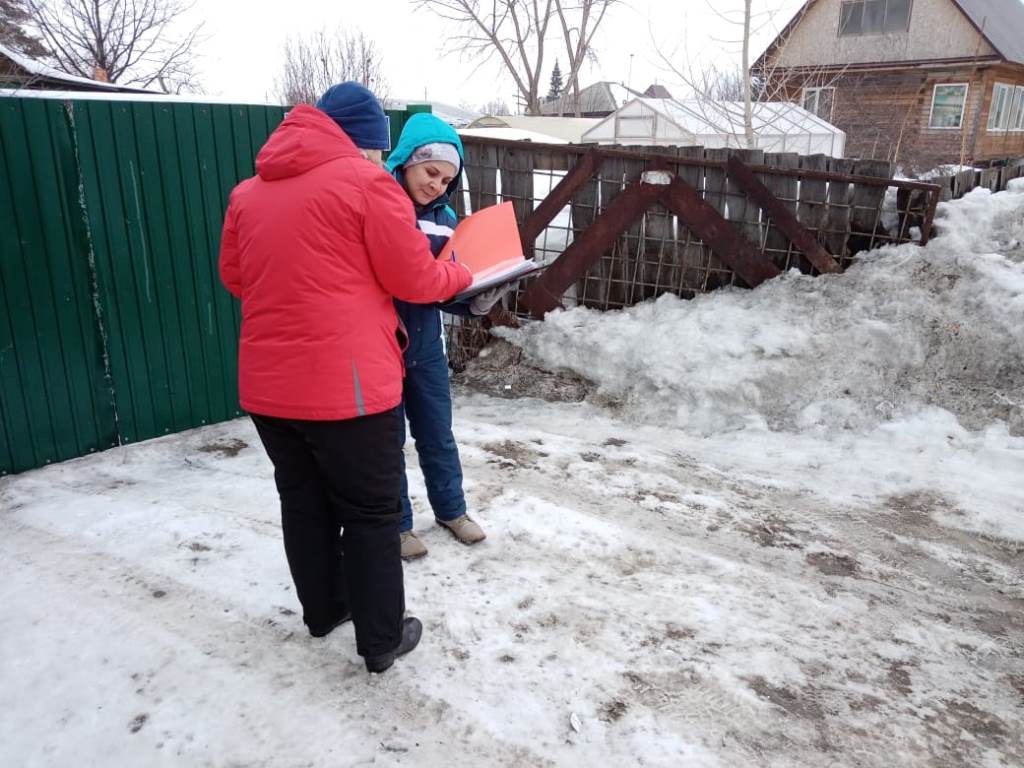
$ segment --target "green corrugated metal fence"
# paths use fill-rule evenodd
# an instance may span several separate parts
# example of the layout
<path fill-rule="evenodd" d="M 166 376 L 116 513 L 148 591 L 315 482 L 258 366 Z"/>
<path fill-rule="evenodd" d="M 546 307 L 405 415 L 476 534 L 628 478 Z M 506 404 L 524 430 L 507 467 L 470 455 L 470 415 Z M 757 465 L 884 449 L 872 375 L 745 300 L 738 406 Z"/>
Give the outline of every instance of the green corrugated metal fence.
<path fill-rule="evenodd" d="M 5 310 L 0 315 L 0 475 L 21 471 L 99 450 L 238 416 L 236 347 L 240 322 L 237 304 L 220 285 L 217 269 L 220 230 L 228 194 L 237 181 L 252 174 L 255 154 L 286 112 L 280 107 L 218 105 L 169 101 L 80 100 L 0 97 L 0 286 Z M 414 108 L 391 116 L 394 141 Z"/>
<path fill-rule="evenodd" d="M 83 216 L 73 134 L 62 103 L 48 100 L 0 98 L 0 285 L 4 307 L 0 317 L 0 419 L 0 472 L 6 474 L 111 446 L 116 442 L 112 396 L 94 304 L 93 274 L 88 259 L 88 233 Z"/>

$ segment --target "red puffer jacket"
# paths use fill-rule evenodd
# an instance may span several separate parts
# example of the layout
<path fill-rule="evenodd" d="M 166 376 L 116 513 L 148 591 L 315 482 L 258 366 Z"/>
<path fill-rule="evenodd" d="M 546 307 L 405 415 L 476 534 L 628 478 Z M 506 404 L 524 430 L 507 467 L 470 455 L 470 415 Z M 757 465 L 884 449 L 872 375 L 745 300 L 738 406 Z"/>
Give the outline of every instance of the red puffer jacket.
<path fill-rule="evenodd" d="M 472 282 L 468 270 L 453 263 L 434 260 L 427 239 L 417 228 L 412 203 L 395 179 L 362 157 L 351 140 L 330 118 L 310 106 L 297 106 L 266 142 L 255 161 L 258 175 L 240 183 L 232 192 L 223 228 L 219 270 L 225 287 L 242 300 L 242 323 L 239 353 L 239 383 L 241 406 L 249 412 L 276 417 L 310 420 L 337 420 L 378 413 L 399 405 L 402 391 L 403 358 L 396 334 L 398 323 L 392 297 L 423 304 L 448 299 Z"/>

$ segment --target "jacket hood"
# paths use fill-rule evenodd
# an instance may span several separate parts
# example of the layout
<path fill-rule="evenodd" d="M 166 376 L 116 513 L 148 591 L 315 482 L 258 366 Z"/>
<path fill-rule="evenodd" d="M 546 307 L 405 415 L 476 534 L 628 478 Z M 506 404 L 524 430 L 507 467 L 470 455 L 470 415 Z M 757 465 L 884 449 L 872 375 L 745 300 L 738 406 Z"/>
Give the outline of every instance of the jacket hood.
<path fill-rule="evenodd" d="M 284 120 L 270 136 L 256 157 L 256 171 L 263 180 L 270 181 L 297 176 L 328 161 L 345 156 L 359 156 L 359 152 L 354 143 L 334 121 L 322 112 L 308 105 L 299 105 L 290 111 Z"/>
<path fill-rule="evenodd" d="M 460 159 L 460 166 L 445 194 L 450 197 L 458 187 L 464 166 L 464 149 L 460 138 L 455 129 L 434 115 L 427 113 L 418 113 L 411 116 L 403 128 L 397 144 L 386 161 L 386 169 L 400 179 L 401 167 L 418 147 L 431 143 L 447 143 L 456 146 Z"/>

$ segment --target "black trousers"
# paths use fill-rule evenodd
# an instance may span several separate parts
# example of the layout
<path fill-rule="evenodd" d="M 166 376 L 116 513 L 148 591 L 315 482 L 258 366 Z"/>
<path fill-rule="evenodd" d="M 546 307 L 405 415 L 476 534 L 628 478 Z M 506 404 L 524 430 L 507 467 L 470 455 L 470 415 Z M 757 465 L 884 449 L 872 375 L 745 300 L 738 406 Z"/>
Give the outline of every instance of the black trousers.
<path fill-rule="evenodd" d="M 307 627 L 328 627 L 350 609 L 354 625 L 358 654 L 369 656 L 390 652 L 400 644 L 404 603 L 403 571 L 400 555 L 400 491 L 402 475 L 397 409 L 385 413 L 339 421 L 305 421 L 250 415 L 275 469 L 275 479 L 280 498 L 285 552 Z"/>

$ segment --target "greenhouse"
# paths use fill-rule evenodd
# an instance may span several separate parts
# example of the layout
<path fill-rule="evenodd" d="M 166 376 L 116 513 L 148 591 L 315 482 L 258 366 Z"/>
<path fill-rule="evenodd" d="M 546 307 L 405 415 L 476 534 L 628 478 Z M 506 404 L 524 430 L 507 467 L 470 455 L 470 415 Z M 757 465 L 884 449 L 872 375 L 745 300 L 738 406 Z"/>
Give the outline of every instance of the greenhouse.
<path fill-rule="evenodd" d="M 709 148 L 741 148 L 746 146 L 743 102 L 729 101 L 634 98 L 582 135 L 582 141 L 610 145 L 678 146 L 703 146 Z M 769 152 L 793 152 L 804 155 L 823 154 L 838 158 L 844 156 L 846 137 L 844 132 L 798 105 L 787 102 L 753 102 L 754 147 Z"/>

